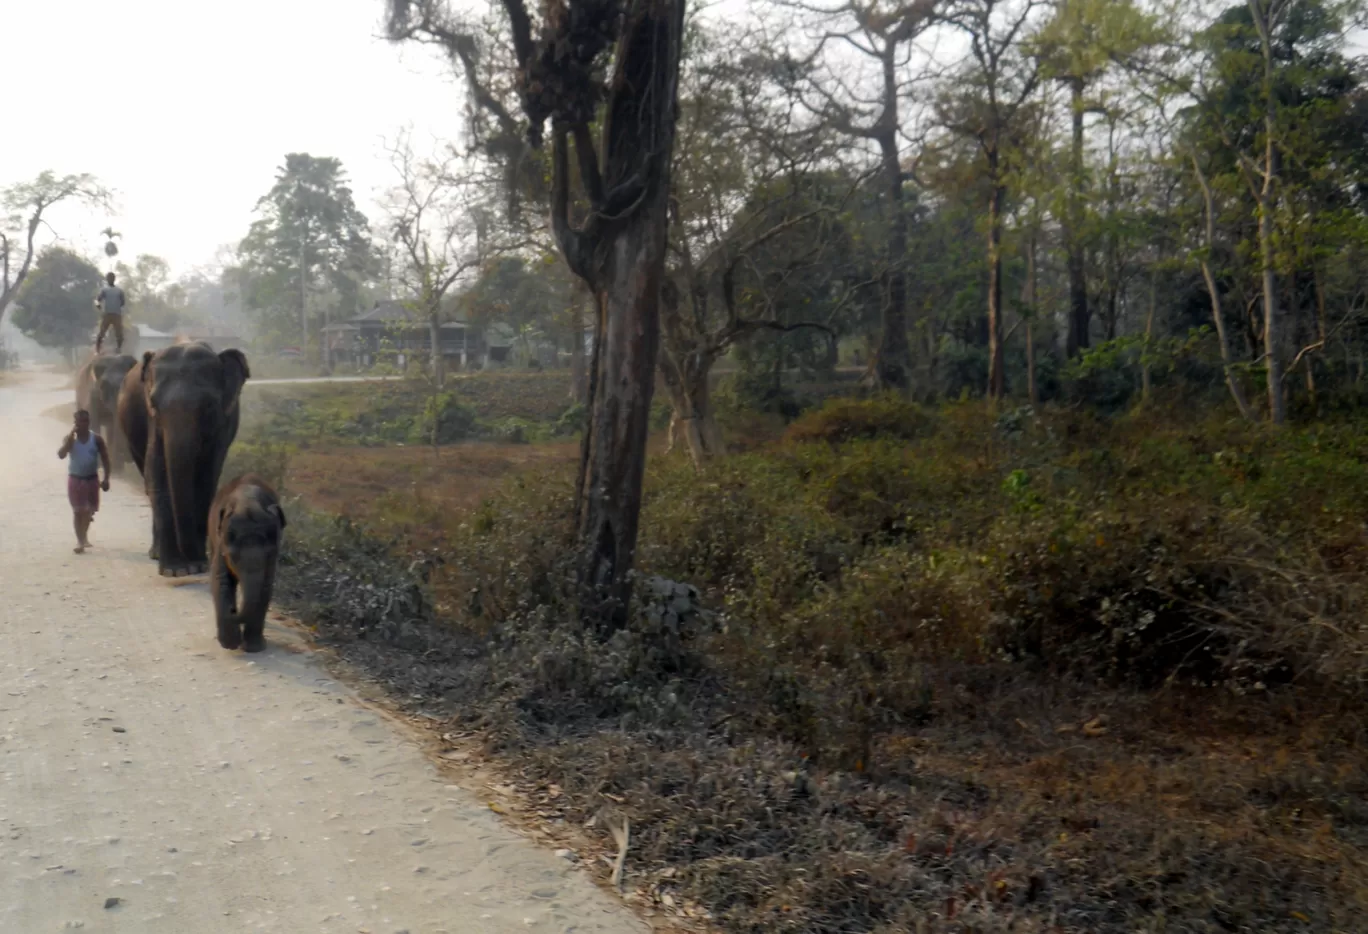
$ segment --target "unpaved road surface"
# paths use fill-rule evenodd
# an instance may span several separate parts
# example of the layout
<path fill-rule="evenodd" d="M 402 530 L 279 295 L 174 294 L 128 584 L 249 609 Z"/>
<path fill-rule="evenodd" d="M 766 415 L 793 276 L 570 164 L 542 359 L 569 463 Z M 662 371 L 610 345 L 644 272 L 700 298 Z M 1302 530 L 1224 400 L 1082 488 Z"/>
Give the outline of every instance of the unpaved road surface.
<path fill-rule="evenodd" d="M 76 557 L 65 493 L 65 465 L 55 458 L 63 427 L 37 413 L 71 399 L 58 376 L 0 388 L 0 933 L 19 934 L 65 931 L 191 934 L 252 931 L 410 934 L 525 931 L 642 932 L 645 926 L 565 861 L 513 834 L 479 799 L 444 783 L 417 748 L 333 681 L 307 652 L 282 648 L 289 634 L 268 628 L 273 647 L 257 657 L 225 652 L 215 644 L 209 599 L 201 582 L 174 586 L 146 557 L 150 515 L 137 486 L 117 481 L 92 526 L 93 553 Z"/>

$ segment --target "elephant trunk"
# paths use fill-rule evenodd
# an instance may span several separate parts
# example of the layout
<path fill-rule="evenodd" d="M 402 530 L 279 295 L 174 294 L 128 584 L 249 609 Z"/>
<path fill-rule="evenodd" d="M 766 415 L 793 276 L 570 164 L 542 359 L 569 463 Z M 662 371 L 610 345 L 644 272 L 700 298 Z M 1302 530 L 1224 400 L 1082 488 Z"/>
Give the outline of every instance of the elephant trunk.
<path fill-rule="evenodd" d="M 277 557 L 273 554 L 233 561 L 233 571 L 239 582 L 240 596 L 238 603 L 237 623 L 250 631 L 254 627 L 258 632 L 263 624 L 272 599 Z"/>
<path fill-rule="evenodd" d="M 176 539 L 180 555 L 185 561 L 193 563 L 205 561 L 208 503 L 198 490 L 202 440 L 197 430 L 181 430 L 187 426 L 169 425 L 160 426 L 165 452 L 165 481 L 169 486 L 170 502 Z"/>

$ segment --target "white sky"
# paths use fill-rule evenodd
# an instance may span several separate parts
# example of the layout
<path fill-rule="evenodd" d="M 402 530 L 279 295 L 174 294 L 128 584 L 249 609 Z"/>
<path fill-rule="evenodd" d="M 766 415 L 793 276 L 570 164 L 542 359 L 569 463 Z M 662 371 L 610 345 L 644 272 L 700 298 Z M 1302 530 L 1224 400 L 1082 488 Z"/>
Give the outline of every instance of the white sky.
<path fill-rule="evenodd" d="M 448 67 L 433 51 L 415 46 L 398 47 L 379 39 L 384 0 L 38 0 L 0 0 L 9 131 L 0 146 L 0 187 L 30 178 L 42 170 L 92 173 L 117 193 L 117 215 L 107 218 L 69 210 L 53 214 L 53 226 L 62 240 L 106 263 L 98 232 L 110 221 L 123 235 L 120 259 L 147 252 L 166 257 L 177 275 L 212 259 L 219 245 L 237 241 L 246 233 L 256 200 L 268 190 L 287 151 L 341 158 L 360 206 L 374 224 L 380 219 L 373 196 L 393 181 L 381 142 L 411 124 L 417 149 L 436 138 L 455 139 L 462 133 L 464 97 Z"/>

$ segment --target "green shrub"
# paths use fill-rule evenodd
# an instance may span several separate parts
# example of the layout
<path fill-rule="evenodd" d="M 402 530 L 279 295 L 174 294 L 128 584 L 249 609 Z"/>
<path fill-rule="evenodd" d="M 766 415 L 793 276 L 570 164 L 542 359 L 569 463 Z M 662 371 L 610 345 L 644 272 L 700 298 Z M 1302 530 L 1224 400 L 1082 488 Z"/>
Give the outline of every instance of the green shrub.
<path fill-rule="evenodd" d="M 891 438 L 910 440 L 926 437 L 935 431 L 936 420 L 926 409 L 892 395 L 866 400 L 847 398 L 832 399 L 820 408 L 802 416 L 789 427 L 786 437 L 794 442 L 823 441 L 842 443 L 858 439 Z"/>
<path fill-rule="evenodd" d="M 461 402 L 455 392 L 447 391 L 428 398 L 416 427 L 417 431 L 412 440 L 416 443 L 427 443 L 448 444 L 467 439 L 475 432 L 477 421 L 475 413 Z"/>
<path fill-rule="evenodd" d="M 905 931 L 1000 871 L 1004 900 L 975 929 L 1003 931 L 1071 918 L 1070 930 L 1137 930 L 1154 921 L 1201 927 L 1219 899 L 1259 893 L 1247 927 L 1265 930 L 1309 904 L 1311 866 L 1341 865 L 1315 851 L 1232 846 L 1221 817 L 1277 831 L 1284 814 L 1307 834 L 1334 781 L 1266 807 L 1248 802 L 1275 779 L 1258 766 L 1269 718 L 1301 724 L 1308 692 L 1285 691 L 1248 708 L 1253 728 L 1233 742 L 1246 774 L 1207 761 L 1211 736 L 1191 737 L 1186 776 L 1165 749 L 1184 745 L 1182 721 L 1128 722 L 1172 708 L 1199 721 L 1220 704 L 1214 691 L 1165 690 L 1175 706 L 1143 708 L 1134 689 L 1178 682 L 1220 687 L 1222 698 L 1297 679 L 1340 704 L 1368 681 L 1368 533 L 1368 439 L 1351 423 L 1274 431 L 1228 419 L 1134 414 L 1107 419 L 1083 411 L 997 411 L 981 401 L 948 405 L 931 414 L 883 399 L 811 414 L 784 443 L 694 468 L 678 457 L 649 462 L 639 545 L 637 601 L 627 629 L 605 640 L 585 630 L 574 611 L 575 525 L 570 477 L 516 477 L 450 534 L 444 578 L 464 595 L 452 626 L 428 629 L 478 638 L 480 649 L 441 655 L 405 626 L 428 615 L 420 555 L 403 560 L 344 525 L 303 525 L 282 575 L 286 599 L 314 599 L 318 612 L 368 639 L 417 644 L 402 682 L 448 702 L 531 780 L 557 783 L 581 822 L 611 794 L 631 810 L 634 872 L 668 866 L 673 890 L 702 900 L 730 930 Z M 1325 817 L 1326 835 L 1356 853 L 1361 820 Z M 1344 751 L 1315 733 L 1322 779 Z M 1162 886 L 1125 888 L 1175 866 L 1206 866 L 1212 872 L 1165 874 Z M 935 918 L 927 930 L 958 931 L 971 915 Z M 1106 736 L 1082 726 L 1102 711 L 1114 715 Z M 1344 748 L 1357 743 L 1358 713 L 1343 725 Z M 1159 799 L 1128 789 L 1150 783 L 1170 790 Z M 1361 781 L 1332 792 L 1350 802 Z M 1101 678 L 1127 690 L 1098 691 Z"/>

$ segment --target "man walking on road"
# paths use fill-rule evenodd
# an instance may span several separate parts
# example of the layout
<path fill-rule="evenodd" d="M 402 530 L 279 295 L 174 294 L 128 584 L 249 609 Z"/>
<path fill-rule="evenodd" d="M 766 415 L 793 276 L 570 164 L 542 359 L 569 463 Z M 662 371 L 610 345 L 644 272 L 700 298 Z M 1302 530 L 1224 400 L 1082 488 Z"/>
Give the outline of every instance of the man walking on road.
<path fill-rule="evenodd" d="M 101 322 L 95 348 L 99 354 L 106 331 L 112 327 L 116 341 L 116 353 L 121 353 L 124 336 L 123 315 L 126 303 L 125 291 L 115 285 L 116 278 L 115 273 L 111 272 L 106 275 L 107 285 L 101 288 L 95 303 L 102 311 Z"/>
<path fill-rule="evenodd" d="M 109 491 L 110 457 L 104 440 L 90 429 L 90 415 L 84 408 L 75 412 L 74 429 L 64 440 L 58 452 L 59 459 L 68 459 L 68 498 L 74 513 L 74 523 L 78 544 L 74 552 L 81 555 L 89 547 L 88 530 L 99 507 L 100 490 Z M 104 476 L 102 482 L 98 476 L 97 466 L 103 464 Z"/>

